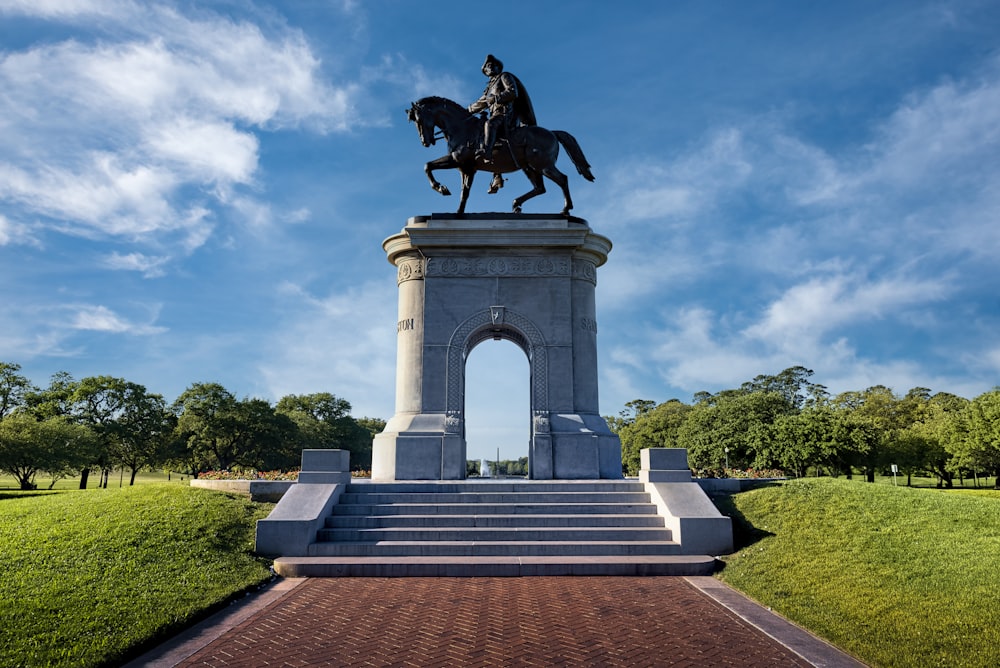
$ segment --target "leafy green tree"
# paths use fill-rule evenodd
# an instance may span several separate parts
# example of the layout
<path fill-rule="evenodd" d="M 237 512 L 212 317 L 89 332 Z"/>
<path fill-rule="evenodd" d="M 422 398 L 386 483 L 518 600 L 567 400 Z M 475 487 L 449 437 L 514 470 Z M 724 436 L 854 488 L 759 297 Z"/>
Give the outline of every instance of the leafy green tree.
<path fill-rule="evenodd" d="M 782 469 L 793 472 L 800 477 L 804 477 L 809 466 L 836 468 L 840 455 L 838 443 L 835 437 L 835 416 L 832 408 L 827 403 L 812 403 L 798 412 L 781 415 L 775 421 L 775 439 L 778 444 L 776 459 Z"/>
<path fill-rule="evenodd" d="M 349 402 L 330 393 L 316 393 L 307 395 L 289 395 L 282 398 L 276 406 L 276 411 L 291 418 L 299 428 L 301 448 L 330 448 L 345 449 L 350 452 L 351 467 L 355 469 L 369 469 L 371 465 L 371 442 L 374 435 L 368 427 L 378 427 L 379 432 L 386 424 L 362 424 L 350 415 L 351 406 Z"/>
<path fill-rule="evenodd" d="M 775 424 L 780 416 L 791 413 L 793 409 L 781 393 L 770 391 L 725 390 L 715 395 L 702 396 L 702 400 L 695 404 L 678 431 L 678 447 L 687 447 L 690 464 L 697 469 L 722 469 L 727 458 L 732 468 L 773 468 L 780 464 L 780 453 L 776 443 Z"/>
<path fill-rule="evenodd" d="M 966 459 L 981 470 L 992 471 L 994 476 L 998 476 L 997 484 L 1000 488 L 1000 388 L 996 388 L 973 399 L 968 406 L 965 417 L 968 431 L 965 440 Z"/>
<path fill-rule="evenodd" d="M 155 462 L 159 430 L 154 434 L 142 434 L 144 428 L 153 429 L 150 416 L 153 415 L 153 422 L 163 417 L 165 409 L 161 396 L 149 394 L 144 386 L 119 378 L 108 376 L 86 377 L 73 386 L 73 391 L 69 398 L 71 413 L 77 420 L 89 426 L 96 434 L 99 446 L 93 464 L 99 466 L 102 473 L 100 486 L 107 487 L 109 474 L 115 464 L 143 466 Z M 85 487 L 87 474 L 85 469 L 80 487 Z M 60 393 L 54 392 L 50 398 L 58 399 Z"/>
<path fill-rule="evenodd" d="M 961 470 L 948 448 L 952 427 L 958 414 L 962 412 L 968 404 L 967 400 L 949 393 L 939 393 L 932 396 L 927 388 L 913 388 L 903 400 L 903 418 L 909 424 L 899 431 L 895 448 L 901 469 L 907 476 L 907 485 L 911 483 L 912 473 L 925 472 L 938 478 L 939 486 L 952 487 L 954 475 Z"/>
<path fill-rule="evenodd" d="M 34 389 L 26 394 L 25 401 L 26 407 L 39 419 L 60 416 L 67 416 L 73 414 L 73 396 L 79 384 L 68 372 L 61 371 L 51 375 L 49 387 L 42 389 Z"/>
<path fill-rule="evenodd" d="M 277 413 L 270 403 L 262 399 L 238 399 L 218 383 L 195 383 L 184 391 L 172 405 L 177 418 L 177 429 L 188 453 L 182 458 L 190 464 L 193 476 L 212 467 L 227 470 L 237 465 L 256 469 L 267 468 L 286 468 L 297 460 L 299 437 L 294 421 L 286 415 Z"/>
<path fill-rule="evenodd" d="M 130 486 L 134 484 L 136 474 L 140 469 L 160 463 L 165 460 L 168 443 L 176 425 L 176 417 L 168 409 L 162 395 L 146 393 L 139 385 L 125 405 L 118 421 L 119 428 L 111 447 L 112 458 L 118 464 L 130 470 Z"/>
<path fill-rule="evenodd" d="M 298 427 L 301 447 L 305 449 L 346 449 L 347 441 L 353 434 L 353 430 L 357 423 L 350 417 L 351 404 L 329 393 L 316 393 L 307 395 L 288 395 L 280 399 L 275 408 L 276 412 L 288 416 Z"/>
<path fill-rule="evenodd" d="M 188 387 L 172 404 L 172 409 L 178 417 L 177 429 L 188 453 L 184 458 L 192 467 L 191 471 L 193 475 L 212 468 L 227 469 L 238 458 L 238 453 L 231 450 L 229 433 L 234 429 L 235 412 L 237 400 L 235 396 L 218 383 L 195 383 Z"/>
<path fill-rule="evenodd" d="M 384 430 L 386 426 L 386 419 L 364 416 L 355 420 L 362 431 L 357 431 L 356 440 L 357 445 L 356 450 L 352 448 L 352 468 L 364 470 L 370 470 L 372 465 L 372 454 L 373 438 Z M 354 457 L 357 457 L 357 465 L 353 464 Z"/>
<path fill-rule="evenodd" d="M 63 417 L 56 417 L 40 420 L 23 411 L 0 418 L 0 470 L 14 476 L 22 490 L 36 489 L 35 476 L 40 471 L 50 474 L 54 482 L 85 465 L 93 456 L 96 440 L 94 433 L 84 425 L 76 424 Z"/>
<path fill-rule="evenodd" d="M 256 398 L 240 400 L 236 406 L 236 423 L 237 429 L 232 435 L 232 444 L 235 450 L 241 453 L 236 463 L 259 470 L 291 469 L 300 462 L 299 433 L 295 422 L 288 416 L 277 412 L 267 400 Z"/>
<path fill-rule="evenodd" d="M 793 412 L 800 409 L 805 405 L 823 401 L 829 396 L 825 387 L 808 381 L 814 372 L 802 366 L 794 366 L 786 369 L 776 375 L 759 375 L 741 386 L 741 391 L 747 394 L 758 392 L 774 392 L 780 394 Z"/>
<path fill-rule="evenodd" d="M 849 464 L 864 469 L 867 482 L 874 482 L 876 471 L 886 468 L 898 457 L 905 457 L 903 437 L 904 433 L 915 421 L 914 396 L 925 392 L 919 387 L 909 399 L 901 399 L 885 386 L 877 385 L 860 392 L 853 391 L 840 394 L 834 400 L 838 420 L 836 428 L 838 441 L 849 455 L 847 459 Z"/>
<path fill-rule="evenodd" d="M 642 410 L 635 410 L 634 414 L 626 418 L 624 410 L 621 420 L 615 424 L 615 430 L 622 442 L 622 453 L 623 467 L 626 474 L 632 476 L 637 475 L 641 464 L 640 451 L 646 448 L 677 447 L 680 428 L 692 407 L 674 398 L 655 407 L 650 407 L 651 402 L 639 399 L 625 405 L 633 407 L 642 401 Z"/>
<path fill-rule="evenodd" d="M 17 363 L 0 362 L 0 420 L 24 405 L 27 397 L 35 388 L 27 378 L 19 374 L 21 367 Z"/>

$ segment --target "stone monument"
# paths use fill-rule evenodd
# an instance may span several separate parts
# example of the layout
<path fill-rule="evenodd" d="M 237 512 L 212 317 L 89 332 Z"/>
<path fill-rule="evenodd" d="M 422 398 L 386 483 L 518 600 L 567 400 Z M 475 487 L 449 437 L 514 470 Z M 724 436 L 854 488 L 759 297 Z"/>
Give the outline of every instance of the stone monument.
<path fill-rule="evenodd" d="M 462 194 L 457 213 L 412 217 L 402 231 L 382 242 L 389 261 L 397 268 L 398 298 L 396 395 L 395 414 L 373 444 L 373 480 L 462 479 L 466 477 L 465 405 L 465 363 L 473 347 L 488 339 L 511 340 L 527 355 L 530 371 L 530 416 L 529 475 L 532 479 L 621 478 L 621 445 L 598 411 L 595 293 L 597 268 L 605 262 L 612 243 L 592 230 L 584 220 L 568 215 L 572 205 L 567 177 L 554 166 L 562 146 L 582 176 L 593 181 L 588 162 L 574 137 L 566 132 L 538 127 L 524 85 L 490 54 L 481 69 L 489 80 L 482 97 L 467 108 L 442 97 L 427 97 L 413 103 L 407 113 L 425 147 L 436 144 L 439 130 L 447 144 L 448 154 L 426 164 L 425 172 L 432 187 L 445 196 L 451 193 L 432 176 L 436 169 L 458 169 L 462 176 Z M 534 187 L 513 201 L 513 214 L 465 214 L 466 201 L 477 170 L 494 173 L 491 194 L 503 186 L 502 173 L 522 171 Z M 544 177 L 558 184 L 564 195 L 564 207 L 559 215 L 525 215 L 520 212 L 525 201 L 545 192 Z"/>
<path fill-rule="evenodd" d="M 395 414 L 373 444 L 373 480 L 464 479 L 466 474 L 465 407 L 465 363 L 473 347 L 488 339 L 509 340 L 519 346 L 529 360 L 531 427 L 528 476 L 533 479 L 578 479 L 621 478 L 621 444 L 598 412 L 596 288 L 597 270 L 606 260 L 612 244 L 579 219 L 550 215 L 471 214 L 462 216 L 439 214 L 411 218 L 403 230 L 382 243 L 390 262 L 397 267 L 398 297 L 396 394 Z"/>

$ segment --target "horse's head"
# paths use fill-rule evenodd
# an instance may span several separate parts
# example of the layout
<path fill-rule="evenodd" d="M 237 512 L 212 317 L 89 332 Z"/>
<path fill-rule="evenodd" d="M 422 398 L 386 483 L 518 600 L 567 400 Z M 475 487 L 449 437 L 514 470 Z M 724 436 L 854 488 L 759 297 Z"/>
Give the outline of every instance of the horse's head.
<path fill-rule="evenodd" d="M 436 144 L 434 120 L 431 114 L 426 112 L 419 102 L 413 102 L 407 112 L 408 120 L 416 124 L 418 131 L 421 143 L 425 148 Z"/>

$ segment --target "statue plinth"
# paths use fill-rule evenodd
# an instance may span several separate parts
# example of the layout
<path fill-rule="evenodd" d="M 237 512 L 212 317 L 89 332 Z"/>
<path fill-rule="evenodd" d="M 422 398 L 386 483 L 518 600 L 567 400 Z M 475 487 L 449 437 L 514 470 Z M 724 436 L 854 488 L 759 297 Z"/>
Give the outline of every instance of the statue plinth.
<path fill-rule="evenodd" d="M 530 403 L 532 431 L 529 452 L 530 477 L 536 479 L 576 479 L 621 478 L 621 445 L 598 411 L 595 293 L 597 268 L 605 262 L 612 243 L 591 230 L 584 220 L 557 216 L 496 214 L 457 215 L 439 214 L 410 218 L 405 228 L 382 243 L 388 259 L 397 269 L 398 291 L 396 413 L 373 443 L 373 480 L 464 479 L 466 470 L 465 411 L 465 362 L 473 347 L 488 339 L 509 339 L 525 352 L 531 369 Z"/>

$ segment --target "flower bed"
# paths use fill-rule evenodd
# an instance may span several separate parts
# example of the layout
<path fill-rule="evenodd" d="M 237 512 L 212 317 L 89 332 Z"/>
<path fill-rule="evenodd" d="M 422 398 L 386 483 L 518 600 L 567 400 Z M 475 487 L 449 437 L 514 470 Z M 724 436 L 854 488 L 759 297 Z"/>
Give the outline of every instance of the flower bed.
<path fill-rule="evenodd" d="M 296 469 L 288 472 L 280 471 L 268 471 L 268 472 L 249 470 L 219 471 L 209 471 L 198 474 L 198 479 L 209 480 L 241 480 L 292 481 L 297 480 L 300 470 Z"/>
<path fill-rule="evenodd" d="M 249 496 L 252 501 L 259 502 L 277 502 L 288 490 L 292 485 L 296 484 L 296 480 L 230 479 L 213 479 L 197 478 L 190 481 L 191 486 L 210 490 L 241 494 Z"/>
<path fill-rule="evenodd" d="M 190 480 L 190 486 L 226 492 L 247 495 L 252 501 L 267 502 L 277 502 L 298 479 L 299 469 L 287 472 L 277 471 L 262 472 L 261 471 L 210 471 L 201 473 L 198 478 Z M 370 471 L 351 471 L 352 478 L 370 478 Z"/>

